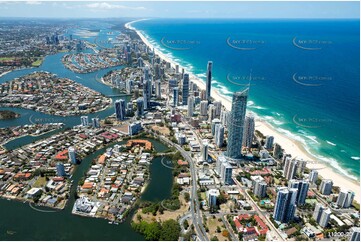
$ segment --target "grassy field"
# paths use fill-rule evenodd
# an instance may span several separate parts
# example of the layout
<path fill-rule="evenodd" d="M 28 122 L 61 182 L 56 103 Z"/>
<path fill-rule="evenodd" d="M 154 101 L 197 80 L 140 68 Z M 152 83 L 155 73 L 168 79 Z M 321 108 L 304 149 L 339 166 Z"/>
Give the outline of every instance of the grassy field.
<path fill-rule="evenodd" d="M 33 187 L 44 187 L 46 183 L 47 182 L 45 177 L 39 177 L 34 184 Z"/>
<path fill-rule="evenodd" d="M 41 57 L 40 59 L 38 59 L 32 63 L 32 66 L 37 67 L 38 67 L 42 64 L 43 60 Z"/>
<path fill-rule="evenodd" d="M 16 58 L 14 57 L 0 57 L 0 61 L 10 61 Z"/>

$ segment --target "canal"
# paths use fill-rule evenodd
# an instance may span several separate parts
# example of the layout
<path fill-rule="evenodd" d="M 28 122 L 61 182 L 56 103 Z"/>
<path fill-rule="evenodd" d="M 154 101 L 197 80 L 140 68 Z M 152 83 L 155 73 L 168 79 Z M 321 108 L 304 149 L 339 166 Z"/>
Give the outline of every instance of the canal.
<path fill-rule="evenodd" d="M 132 214 L 122 223 L 118 225 L 110 224 L 104 219 L 100 219 L 76 216 L 70 213 L 74 203 L 74 194 L 76 190 L 77 184 L 89 167 L 93 159 L 104 152 L 106 148 L 103 148 L 86 157 L 76 169 L 72 177 L 73 183 L 71 190 L 70 198 L 64 210 L 55 210 L 43 207 L 34 207 L 29 204 L 16 201 L 11 201 L 4 199 L 0 199 L 0 240 L 144 240 L 144 237 L 133 230 L 130 225 Z M 99 92 L 105 95 L 115 95 L 120 94 L 119 90 L 112 88 L 97 81 L 97 77 L 101 77 L 109 71 L 124 68 L 121 66 L 104 69 L 93 73 L 81 74 L 74 73 L 64 67 L 60 59 L 67 53 L 60 53 L 46 57 L 40 68 L 25 69 L 14 71 L 4 76 L 0 77 L 0 84 L 36 71 L 47 71 L 56 74 L 60 77 L 65 77 L 82 84 Z M 141 198 L 143 200 L 147 200 L 154 201 L 158 199 L 166 199 L 171 195 L 172 177 L 172 170 L 163 166 L 160 157 L 153 159 L 150 167 L 151 179 L 149 184 Z M 3 110 L 11 110 L 21 114 L 20 118 L 13 120 L 0 120 L 0 128 L 14 126 L 29 124 L 33 122 L 44 123 L 60 122 L 65 124 L 65 128 L 80 124 L 80 116 L 62 117 L 19 108 L 0 108 Z M 62 130 L 58 130 L 53 132 L 36 137 L 26 136 L 12 141 L 5 145 L 6 148 L 13 149 L 47 137 Z M 98 117 L 102 119 L 114 113 L 114 109 L 112 106 L 102 111 L 90 114 L 88 118 Z M 156 151 L 162 152 L 168 149 L 166 146 L 158 141 L 150 139 L 153 144 Z M 99 32 L 100 39 L 107 39 L 106 35 L 109 29 L 104 29 Z M 128 101 L 129 97 L 124 97 Z"/>

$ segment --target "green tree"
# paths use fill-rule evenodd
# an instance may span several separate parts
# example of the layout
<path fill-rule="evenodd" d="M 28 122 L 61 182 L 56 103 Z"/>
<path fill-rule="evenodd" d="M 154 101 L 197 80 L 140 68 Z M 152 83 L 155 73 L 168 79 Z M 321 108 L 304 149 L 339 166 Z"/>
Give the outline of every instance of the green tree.
<path fill-rule="evenodd" d="M 176 220 L 170 219 L 171 220 L 166 220 L 162 225 L 162 229 L 160 235 L 160 239 L 158 240 L 167 241 L 177 241 L 179 237 L 181 229 L 180 226 Z"/>
<path fill-rule="evenodd" d="M 145 229 L 144 234 L 144 236 L 146 240 L 150 240 L 155 241 L 153 240 L 158 240 L 161 232 L 161 228 L 160 224 L 156 222 L 151 222 L 153 223 L 148 224 Z"/>

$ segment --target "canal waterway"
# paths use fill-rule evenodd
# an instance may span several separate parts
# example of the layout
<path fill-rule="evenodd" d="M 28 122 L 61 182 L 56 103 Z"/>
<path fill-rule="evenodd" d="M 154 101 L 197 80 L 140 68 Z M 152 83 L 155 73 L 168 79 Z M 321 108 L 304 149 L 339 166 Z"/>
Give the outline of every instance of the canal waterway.
<path fill-rule="evenodd" d="M 29 203 L 25 203 L 0 199 L 0 240 L 144 240 L 143 236 L 133 231 L 130 224 L 131 220 L 131 215 L 122 223 L 118 225 L 109 225 L 107 220 L 103 219 L 90 218 L 73 215 L 70 213 L 74 203 L 76 187 L 79 181 L 90 166 L 93 159 L 105 152 L 105 147 L 86 157 L 76 169 L 72 177 L 73 183 L 71 190 L 70 198 L 64 210 L 55 210 L 48 208 L 31 206 Z M 58 54 L 47 56 L 40 67 L 14 71 L 0 78 L 0 84 L 36 71 L 47 71 L 62 77 L 68 78 L 95 90 L 107 96 L 122 94 L 118 89 L 112 88 L 97 81 L 97 77 L 101 77 L 109 71 L 124 68 L 121 66 L 109 68 L 98 71 L 92 73 L 82 74 L 75 73 L 65 68 L 61 61 L 62 57 L 68 53 L 58 53 Z M 146 190 L 141 199 L 153 201 L 157 199 L 166 199 L 171 195 L 172 177 L 172 170 L 164 167 L 161 163 L 161 158 L 158 157 L 152 160 L 150 167 L 151 176 L 151 180 Z M 20 118 L 11 120 L 0 120 L 0 128 L 34 123 L 65 123 L 65 128 L 80 124 L 80 116 L 64 117 L 46 114 L 30 110 L 19 108 L 0 108 L 3 110 L 11 110 L 22 115 Z M 37 137 L 28 136 L 22 137 L 9 142 L 4 146 L 8 149 L 14 149 L 51 135 L 61 131 L 60 129 Z M 102 119 L 114 113 L 114 109 L 112 105 L 109 108 L 95 113 L 89 114 L 89 118 L 98 117 Z M 99 41 L 104 41 L 109 33 L 114 34 L 110 29 L 103 29 L 98 33 L 98 38 L 94 37 L 90 38 L 92 42 Z M 156 151 L 161 152 L 168 149 L 165 145 L 155 140 L 150 140 L 153 144 Z M 127 101 L 130 97 L 121 97 Z M 80 32 L 70 31 L 74 34 Z M 107 47 L 112 47 L 106 42 Z M 119 99 L 116 96 L 112 99 Z"/>

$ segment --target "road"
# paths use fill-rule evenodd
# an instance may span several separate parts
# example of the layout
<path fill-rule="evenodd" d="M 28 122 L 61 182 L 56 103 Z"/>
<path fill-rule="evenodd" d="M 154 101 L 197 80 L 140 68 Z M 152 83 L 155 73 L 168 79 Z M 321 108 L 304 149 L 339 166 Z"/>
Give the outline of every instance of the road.
<path fill-rule="evenodd" d="M 192 184 L 191 193 L 191 197 L 190 210 L 192 215 L 193 221 L 194 226 L 197 234 L 200 240 L 205 241 L 209 241 L 207 234 L 203 225 L 202 216 L 200 209 L 200 206 L 197 193 L 197 179 L 193 160 L 190 156 L 188 152 L 185 151 L 182 147 L 177 144 L 175 144 L 168 139 L 162 136 L 158 136 L 158 135 L 152 132 L 155 136 L 159 137 L 162 141 L 166 143 L 172 147 L 175 147 L 187 161 L 188 162 L 190 167 Z"/>
<path fill-rule="evenodd" d="M 238 180 L 234 178 L 233 181 L 234 179 L 235 184 L 237 184 L 242 192 L 243 193 L 247 196 L 248 199 L 247 200 L 251 202 L 253 206 L 252 206 L 256 211 L 260 218 L 266 223 L 268 227 L 272 228 L 272 232 L 273 230 L 277 236 L 276 240 L 279 241 L 284 241 L 283 237 L 282 236 L 279 231 L 270 220 L 267 214 L 259 208 L 258 204 L 254 201 L 250 195 L 245 191 L 243 187 L 239 182 Z"/>

